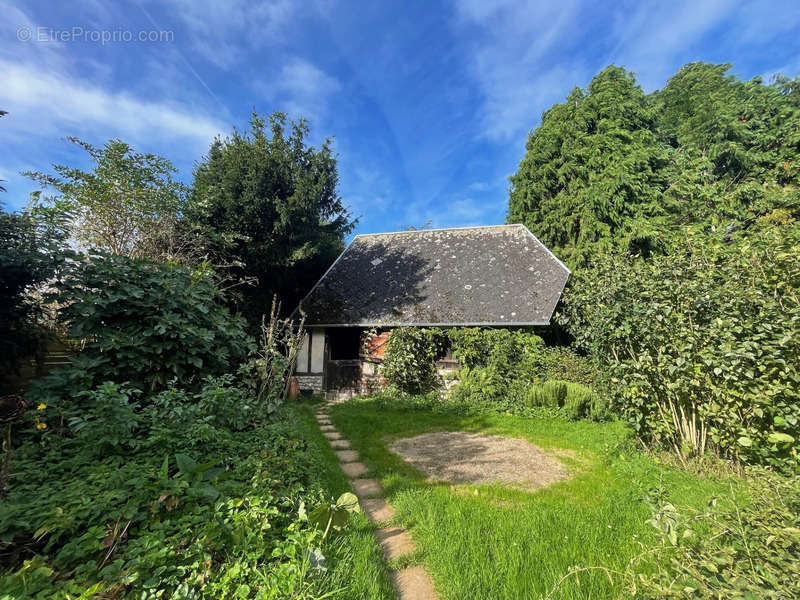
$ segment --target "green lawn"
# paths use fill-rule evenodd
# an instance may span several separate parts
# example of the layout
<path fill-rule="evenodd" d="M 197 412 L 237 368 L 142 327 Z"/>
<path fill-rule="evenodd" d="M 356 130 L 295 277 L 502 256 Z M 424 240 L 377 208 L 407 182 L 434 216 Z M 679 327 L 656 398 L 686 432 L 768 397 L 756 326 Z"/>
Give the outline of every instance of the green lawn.
<path fill-rule="evenodd" d="M 678 506 L 702 507 L 713 496 L 731 496 L 730 482 L 714 478 L 703 478 L 659 463 L 636 450 L 623 423 L 572 422 L 501 415 L 462 416 L 424 409 L 382 404 L 373 399 L 361 399 L 333 408 L 331 418 L 383 484 L 390 502 L 397 510 L 397 520 L 407 527 L 421 550 L 416 558 L 428 568 L 442 597 L 455 600 L 545 598 L 571 566 L 601 566 L 615 570 L 624 569 L 631 559 L 643 553 L 654 538 L 654 530 L 646 523 L 652 513 L 645 500 L 655 487 L 666 490 L 666 498 Z M 531 494 L 501 486 L 456 486 L 428 483 L 422 475 L 387 449 L 392 440 L 432 431 L 470 431 L 524 438 L 544 449 L 571 451 L 562 460 L 572 473 L 571 479 Z M 612 581 L 600 570 L 591 570 L 569 578 L 552 594 L 552 598 L 606 598 L 625 594 L 618 579 Z"/>

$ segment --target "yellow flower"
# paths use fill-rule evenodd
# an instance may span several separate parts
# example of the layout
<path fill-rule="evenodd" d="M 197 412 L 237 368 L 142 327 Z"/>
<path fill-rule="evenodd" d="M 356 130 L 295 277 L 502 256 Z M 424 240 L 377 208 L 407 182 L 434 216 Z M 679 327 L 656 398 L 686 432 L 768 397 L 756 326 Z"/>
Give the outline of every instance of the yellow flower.
<path fill-rule="evenodd" d="M 36 426 L 37 430 L 44 430 L 47 428 L 47 424 L 45 423 L 38 423 Z"/>
<path fill-rule="evenodd" d="M 37 410 L 41 411 L 47 408 L 47 405 L 43 403 L 41 403 L 37 406 Z"/>

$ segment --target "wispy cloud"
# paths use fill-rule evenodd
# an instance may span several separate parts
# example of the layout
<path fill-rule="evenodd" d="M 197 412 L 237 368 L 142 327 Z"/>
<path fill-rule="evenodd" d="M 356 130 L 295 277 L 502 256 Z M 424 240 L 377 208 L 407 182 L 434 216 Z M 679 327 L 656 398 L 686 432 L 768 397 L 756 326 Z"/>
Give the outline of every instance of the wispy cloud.
<path fill-rule="evenodd" d="M 278 76 L 269 83 L 260 82 L 258 86 L 262 93 L 269 99 L 278 100 L 286 111 L 294 116 L 303 116 L 313 121 L 320 121 L 327 110 L 331 97 L 341 89 L 341 85 L 337 79 L 329 75 L 313 64 L 303 59 L 295 57 L 289 59 L 281 68 Z"/>
<path fill-rule="evenodd" d="M 615 21 L 610 37 L 617 42 L 607 57 L 606 62 L 618 64 L 636 72 L 640 82 L 647 91 L 664 86 L 667 78 L 674 73 L 676 60 L 681 63 L 679 56 L 687 56 L 687 60 L 698 59 L 696 45 L 710 31 L 728 19 L 735 18 L 736 0 L 706 0 L 699 2 L 692 0 L 681 0 L 659 5 L 644 3 L 631 10 L 618 10 L 613 16 Z"/>
<path fill-rule="evenodd" d="M 472 70 L 484 99 L 480 113 L 484 135 L 494 141 L 508 140 L 522 134 L 538 120 L 544 107 L 559 97 L 565 81 L 580 81 L 584 78 L 585 70 L 580 63 L 560 64 L 548 59 L 563 38 L 570 36 L 579 22 L 578 13 L 579 3 L 575 0 L 563 0 L 557 3 L 504 1 L 499 3 L 490 3 L 477 0 L 458 0 L 456 4 L 456 27 L 468 41 L 472 56 Z"/>
<path fill-rule="evenodd" d="M 175 102 L 161 103 L 137 97 L 125 92 L 112 92 L 75 77 L 44 71 L 35 65 L 0 60 L 0 70 L 3 74 L 3 85 L 0 89 L 0 103 L 9 114 L 3 128 L 13 136 L 48 136 L 102 132 L 103 138 L 118 136 L 134 141 L 144 142 L 156 137 L 161 141 L 181 140 L 193 146 L 205 148 L 213 137 L 228 128 L 213 118 L 189 109 Z"/>
<path fill-rule="evenodd" d="M 169 4 L 175 16 L 184 23 L 192 37 L 192 47 L 206 59 L 221 68 L 229 68 L 247 57 L 248 50 L 274 44 L 284 38 L 286 27 L 300 4 L 285 0 L 270 0 L 262 2 L 252 2 L 248 0 L 178 0 Z"/>

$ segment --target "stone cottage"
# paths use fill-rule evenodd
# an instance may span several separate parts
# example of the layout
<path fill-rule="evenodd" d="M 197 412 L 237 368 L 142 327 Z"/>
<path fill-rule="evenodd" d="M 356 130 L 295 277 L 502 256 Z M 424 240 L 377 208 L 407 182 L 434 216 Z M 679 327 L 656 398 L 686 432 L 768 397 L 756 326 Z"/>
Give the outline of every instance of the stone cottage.
<path fill-rule="evenodd" d="M 386 342 L 393 328 L 404 326 L 548 327 L 570 273 L 569 269 L 522 224 L 357 235 L 299 305 L 305 313 L 308 334 L 300 351 L 296 368 L 299 390 L 306 391 L 336 393 L 348 395 L 371 392 L 383 385 L 378 369 Z M 446 356 L 441 367 L 456 367 L 452 357 Z"/>

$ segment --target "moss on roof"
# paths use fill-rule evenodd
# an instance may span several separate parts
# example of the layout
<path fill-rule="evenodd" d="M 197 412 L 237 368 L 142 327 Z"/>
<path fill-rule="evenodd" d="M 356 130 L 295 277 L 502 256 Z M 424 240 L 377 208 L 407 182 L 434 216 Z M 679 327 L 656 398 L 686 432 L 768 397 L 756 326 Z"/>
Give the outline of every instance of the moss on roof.
<path fill-rule="evenodd" d="M 548 325 L 569 275 L 569 270 L 523 225 L 495 226 L 358 235 L 301 303 L 308 325 L 349 326 L 451 325 Z"/>

